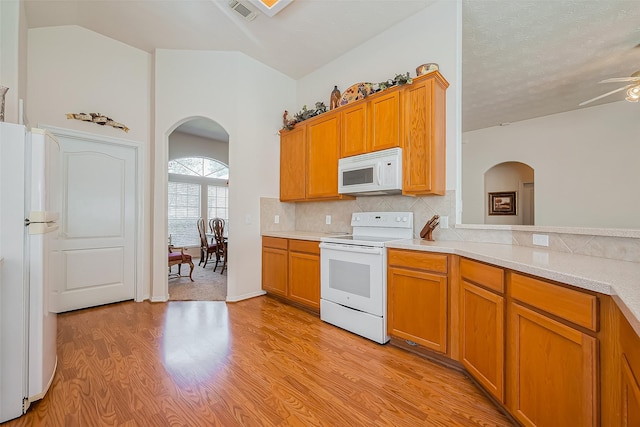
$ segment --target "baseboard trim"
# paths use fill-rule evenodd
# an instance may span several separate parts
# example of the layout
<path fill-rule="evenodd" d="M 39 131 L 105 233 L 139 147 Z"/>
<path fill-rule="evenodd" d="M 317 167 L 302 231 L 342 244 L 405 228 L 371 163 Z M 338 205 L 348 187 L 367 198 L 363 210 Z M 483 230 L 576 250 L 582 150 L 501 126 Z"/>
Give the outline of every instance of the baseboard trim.
<path fill-rule="evenodd" d="M 248 299 L 256 297 L 265 295 L 266 293 L 265 291 L 261 290 L 259 291 L 253 292 L 237 296 L 231 297 L 227 296 L 226 301 L 227 302 L 237 302 Z"/>

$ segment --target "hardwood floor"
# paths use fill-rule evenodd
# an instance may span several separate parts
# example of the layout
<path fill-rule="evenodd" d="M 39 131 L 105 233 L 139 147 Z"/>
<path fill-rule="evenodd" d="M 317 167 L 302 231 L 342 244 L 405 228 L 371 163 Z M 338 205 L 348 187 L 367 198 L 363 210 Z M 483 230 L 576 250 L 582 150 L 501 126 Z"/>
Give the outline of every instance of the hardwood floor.
<path fill-rule="evenodd" d="M 58 367 L 51 389 L 43 400 L 33 405 L 24 417 L 5 423 L 2 427 L 25 426 L 237 426 L 511 426 L 510 421 L 461 373 L 438 365 L 396 347 L 380 345 L 327 324 L 310 314 L 265 296 L 227 305 L 223 302 L 122 303 L 63 314 L 58 317 Z"/>

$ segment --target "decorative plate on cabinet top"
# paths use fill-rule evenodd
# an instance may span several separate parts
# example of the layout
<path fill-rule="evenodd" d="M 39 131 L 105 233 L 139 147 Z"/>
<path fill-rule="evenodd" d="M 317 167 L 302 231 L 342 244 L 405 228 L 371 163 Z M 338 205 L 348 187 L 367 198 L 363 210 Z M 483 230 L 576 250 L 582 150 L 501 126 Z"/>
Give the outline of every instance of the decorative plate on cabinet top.
<path fill-rule="evenodd" d="M 356 83 L 345 90 L 338 102 L 338 106 L 343 106 L 355 101 L 365 98 L 373 92 L 372 83 Z"/>

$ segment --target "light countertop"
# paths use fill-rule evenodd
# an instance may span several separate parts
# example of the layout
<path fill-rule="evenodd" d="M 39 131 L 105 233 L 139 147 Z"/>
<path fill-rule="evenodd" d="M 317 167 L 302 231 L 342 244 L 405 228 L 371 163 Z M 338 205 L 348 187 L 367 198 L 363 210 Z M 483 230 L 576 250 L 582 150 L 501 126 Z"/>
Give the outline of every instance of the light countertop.
<path fill-rule="evenodd" d="M 409 239 L 389 242 L 384 246 L 391 248 L 453 254 L 466 257 L 498 266 L 567 284 L 583 289 L 611 295 L 635 331 L 640 335 L 640 263 L 630 262 L 552 251 L 546 249 L 502 244 L 453 241 L 440 241 L 430 242 L 419 239 Z M 323 237 L 338 234 L 304 231 L 279 231 L 277 232 L 265 232 L 262 236 L 318 241 Z"/>

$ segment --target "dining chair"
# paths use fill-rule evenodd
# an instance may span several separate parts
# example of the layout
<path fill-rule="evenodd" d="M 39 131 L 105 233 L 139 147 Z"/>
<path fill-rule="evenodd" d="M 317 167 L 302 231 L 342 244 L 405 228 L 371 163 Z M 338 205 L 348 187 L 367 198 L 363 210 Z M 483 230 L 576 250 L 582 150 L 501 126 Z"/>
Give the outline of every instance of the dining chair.
<path fill-rule="evenodd" d="M 192 261 L 192 256 L 184 252 L 184 247 L 175 247 L 171 245 L 168 245 L 168 265 L 170 278 L 175 276 L 171 271 L 173 265 L 178 265 L 178 272 L 176 277 L 181 277 L 181 268 L 182 264 L 189 264 L 190 268 L 189 278 L 193 282 L 192 274 L 194 269 L 194 265 Z"/>
<path fill-rule="evenodd" d="M 219 262 L 222 262 L 222 267 L 220 273 L 223 274 L 226 268 L 227 258 L 227 251 L 228 241 L 225 240 L 224 233 L 224 220 L 220 218 L 215 218 L 212 220 L 213 232 L 216 243 L 216 263 L 214 267 L 215 272 Z"/>
<path fill-rule="evenodd" d="M 200 256 L 199 266 L 204 262 L 203 268 L 206 267 L 208 261 L 213 254 L 217 255 L 217 247 L 216 243 L 209 243 L 207 239 L 205 222 L 203 218 L 199 218 L 197 221 L 197 226 L 200 239 L 200 250 L 201 258 Z"/>

